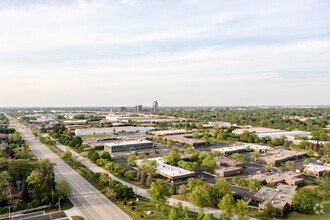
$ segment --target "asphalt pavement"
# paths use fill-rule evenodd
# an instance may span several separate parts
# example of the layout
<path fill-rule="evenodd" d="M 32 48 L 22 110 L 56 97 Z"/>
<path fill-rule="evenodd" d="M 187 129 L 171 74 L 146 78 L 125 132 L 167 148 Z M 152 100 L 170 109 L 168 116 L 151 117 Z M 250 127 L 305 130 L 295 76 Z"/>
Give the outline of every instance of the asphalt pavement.
<path fill-rule="evenodd" d="M 70 199 L 74 206 L 78 208 L 82 216 L 86 219 L 95 220 L 93 219 L 103 220 L 101 219 L 114 220 L 127 220 L 131 218 L 113 203 L 102 194 L 94 187 L 54 153 L 46 147 L 46 146 L 36 139 L 30 130 L 7 115 L 6 115 L 10 120 L 11 127 L 13 127 L 19 132 L 22 137 L 29 145 L 29 147 L 36 156 L 38 158 L 44 159 L 49 158 L 52 162 L 56 163 L 54 170 L 56 178 L 63 178 L 70 185 L 71 189 L 71 197 Z"/>

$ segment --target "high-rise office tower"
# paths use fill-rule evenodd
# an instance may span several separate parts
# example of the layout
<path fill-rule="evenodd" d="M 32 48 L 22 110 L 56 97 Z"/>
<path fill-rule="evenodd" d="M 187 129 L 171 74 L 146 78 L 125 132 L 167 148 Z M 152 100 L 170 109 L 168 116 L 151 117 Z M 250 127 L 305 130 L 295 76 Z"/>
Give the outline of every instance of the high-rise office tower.
<path fill-rule="evenodd" d="M 157 112 L 158 110 L 158 103 L 159 102 L 155 101 L 153 103 L 153 112 Z"/>

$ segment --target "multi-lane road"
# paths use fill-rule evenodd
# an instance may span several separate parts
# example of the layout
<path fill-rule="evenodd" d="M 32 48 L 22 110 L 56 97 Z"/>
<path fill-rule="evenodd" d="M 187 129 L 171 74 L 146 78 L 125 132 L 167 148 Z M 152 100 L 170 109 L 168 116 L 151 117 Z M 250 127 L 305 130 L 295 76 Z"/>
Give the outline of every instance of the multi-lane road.
<path fill-rule="evenodd" d="M 70 185 L 71 189 L 71 197 L 70 199 L 76 208 L 79 208 L 81 214 L 87 219 L 93 220 L 95 219 L 100 220 L 104 219 L 111 220 L 127 220 L 131 218 L 113 203 L 107 199 L 107 198 L 88 182 L 69 166 L 60 158 L 43 144 L 40 141 L 36 140 L 34 136 L 30 130 L 7 115 L 5 115 L 9 118 L 11 127 L 14 127 L 21 135 L 24 140 L 28 143 L 30 148 L 35 155 L 39 158 L 49 158 L 51 161 L 56 163 L 54 170 L 56 178 L 64 178 L 66 182 Z"/>

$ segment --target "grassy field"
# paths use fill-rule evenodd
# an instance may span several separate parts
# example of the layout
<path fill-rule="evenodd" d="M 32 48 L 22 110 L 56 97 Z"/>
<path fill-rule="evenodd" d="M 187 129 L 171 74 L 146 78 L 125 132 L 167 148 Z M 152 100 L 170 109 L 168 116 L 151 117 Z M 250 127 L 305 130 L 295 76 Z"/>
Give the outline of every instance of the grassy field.
<path fill-rule="evenodd" d="M 330 219 L 330 200 L 323 200 L 317 196 L 316 196 L 314 192 L 313 192 L 317 186 L 315 185 L 308 185 L 303 187 L 299 190 L 303 190 L 310 195 L 315 203 L 315 204 L 318 203 L 323 205 L 323 210 L 325 214 L 304 214 L 294 211 L 290 213 L 281 219 L 300 220 L 307 220 L 311 219 L 316 220 L 326 220 Z"/>

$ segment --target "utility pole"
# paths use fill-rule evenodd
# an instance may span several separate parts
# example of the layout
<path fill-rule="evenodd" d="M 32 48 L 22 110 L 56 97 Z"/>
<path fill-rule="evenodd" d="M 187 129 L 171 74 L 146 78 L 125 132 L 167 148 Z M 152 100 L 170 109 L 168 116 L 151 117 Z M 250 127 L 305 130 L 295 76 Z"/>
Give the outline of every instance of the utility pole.
<path fill-rule="evenodd" d="M 62 198 L 59 198 L 59 212 L 60 210 L 60 199 Z"/>

